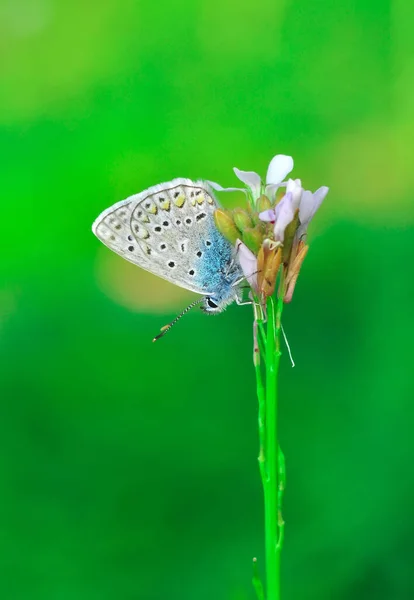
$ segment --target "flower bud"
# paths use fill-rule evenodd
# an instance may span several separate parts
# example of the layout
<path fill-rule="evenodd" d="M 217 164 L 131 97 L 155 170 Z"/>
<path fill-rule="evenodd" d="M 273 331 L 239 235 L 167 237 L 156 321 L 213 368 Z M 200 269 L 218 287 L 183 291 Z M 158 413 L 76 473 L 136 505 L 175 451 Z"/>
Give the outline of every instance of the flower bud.
<path fill-rule="evenodd" d="M 214 220 L 217 228 L 224 237 L 228 240 L 234 245 L 237 239 L 240 238 L 240 232 L 233 221 L 232 217 L 230 212 L 226 210 L 220 208 L 215 210 L 214 215 Z"/>
<path fill-rule="evenodd" d="M 292 249 L 293 241 L 297 230 L 300 224 L 299 217 L 299 212 L 300 211 L 296 210 L 295 215 L 293 219 L 287 226 L 284 233 L 283 251 L 283 255 L 282 259 L 284 264 L 287 264 L 289 261 Z"/>
<path fill-rule="evenodd" d="M 246 246 L 256 255 L 257 255 L 261 247 L 263 238 L 263 234 L 260 226 L 253 228 L 247 228 L 242 231 L 242 239 Z"/>
<path fill-rule="evenodd" d="M 259 251 L 257 264 L 258 272 L 258 286 L 259 292 L 264 298 L 273 295 L 276 283 L 277 276 L 282 260 L 282 250 L 281 246 L 269 240 L 265 240 L 262 245 Z"/>
<path fill-rule="evenodd" d="M 235 224 L 240 231 L 253 227 L 253 222 L 249 214 L 244 210 L 240 208 L 235 208 L 233 211 L 233 219 Z"/>
<path fill-rule="evenodd" d="M 271 203 L 269 199 L 266 195 L 261 195 L 257 200 L 256 204 L 256 208 L 258 213 L 265 211 L 271 208 Z"/>
<path fill-rule="evenodd" d="M 258 214 L 255 209 L 254 210 L 250 202 L 247 205 L 246 209 L 249 216 L 252 222 L 252 223 L 251 227 L 255 227 L 257 225 L 261 222 L 259 218 Z"/>
<path fill-rule="evenodd" d="M 295 257 L 291 262 L 289 266 L 285 281 L 285 285 L 286 291 L 284 298 L 284 303 L 290 303 L 292 299 L 296 283 L 302 264 L 310 246 L 305 245 L 303 241 L 300 241 L 297 248 L 297 253 Z"/>

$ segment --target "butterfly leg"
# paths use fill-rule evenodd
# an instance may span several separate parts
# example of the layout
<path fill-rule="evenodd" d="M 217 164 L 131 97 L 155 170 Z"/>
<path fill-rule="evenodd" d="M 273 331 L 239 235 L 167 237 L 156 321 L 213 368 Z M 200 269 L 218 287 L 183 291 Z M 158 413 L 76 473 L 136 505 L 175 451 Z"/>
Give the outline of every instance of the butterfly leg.
<path fill-rule="evenodd" d="M 246 301 L 242 301 L 241 299 L 236 298 L 236 304 L 239 306 L 247 305 L 251 305 L 255 303 L 254 302 L 250 300 Z"/>
<path fill-rule="evenodd" d="M 262 324 L 266 323 L 267 319 L 266 311 L 266 307 L 262 305 L 253 298 L 251 292 L 249 296 L 249 300 L 243 300 L 242 289 L 245 289 L 250 286 L 246 286 L 246 288 L 240 288 L 238 291 L 242 293 L 236 295 L 236 301 L 237 305 L 241 306 L 246 305 L 253 305 L 254 315 L 254 321 Z"/>

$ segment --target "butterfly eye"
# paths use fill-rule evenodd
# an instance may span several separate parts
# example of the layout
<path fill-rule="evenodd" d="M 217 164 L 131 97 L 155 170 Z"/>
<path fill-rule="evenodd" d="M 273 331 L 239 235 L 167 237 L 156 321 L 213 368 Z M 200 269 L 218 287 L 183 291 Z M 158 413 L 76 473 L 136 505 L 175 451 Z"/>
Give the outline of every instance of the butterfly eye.
<path fill-rule="evenodd" d="M 209 296 L 206 301 L 209 308 L 210 308 L 214 309 L 218 307 L 218 306 Z"/>

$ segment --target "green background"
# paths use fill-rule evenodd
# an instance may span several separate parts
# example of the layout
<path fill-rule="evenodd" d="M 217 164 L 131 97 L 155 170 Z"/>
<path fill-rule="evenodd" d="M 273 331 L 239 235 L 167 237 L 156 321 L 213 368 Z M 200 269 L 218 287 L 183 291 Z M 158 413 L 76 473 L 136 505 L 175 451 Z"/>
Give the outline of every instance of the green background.
<path fill-rule="evenodd" d="M 228 186 L 236 184 L 232 166 L 264 173 L 273 154 L 292 154 L 296 175 L 309 190 L 327 184 L 331 190 L 309 231 L 310 250 L 292 303 L 283 318 L 297 366 L 292 370 L 285 353 L 281 375 L 280 437 L 287 461 L 286 524 L 282 571 L 284 600 L 414 599 L 413 338 L 413 212 L 414 58 L 412 38 L 414 10 L 406 0 L 274 1 L 181 0 L 176 2 L 49 0 L 0 0 L 1 249 L 0 278 L 0 597 L 5 600 L 253 600 L 250 559 L 256 555 L 263 566 L 262 496 L 257 465 L 256 403 L 251 340 L 252 318 L 250 307 L 232 307 L 222 315 L 209 318 L 194 309 L 166 338 L 153 345 L 151 339 L 193 296 L 137 269 L 105 248 L 91 233 L 91 222 L 107 206 L 147 187 L 177 176 L 212 179 Z M 223 197 L 228 206 L 244 201 L 238 194 Z"/>

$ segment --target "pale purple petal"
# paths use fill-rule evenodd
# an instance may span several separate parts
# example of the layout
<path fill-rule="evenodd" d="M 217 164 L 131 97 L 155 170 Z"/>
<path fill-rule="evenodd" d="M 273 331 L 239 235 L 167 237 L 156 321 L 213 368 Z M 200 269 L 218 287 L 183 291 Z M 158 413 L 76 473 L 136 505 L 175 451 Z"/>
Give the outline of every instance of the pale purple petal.
<path fill-rule="evenodd" d="M 299 217 L 300 225 L 296 235 L 299 239 L 306 234 L 308 225 L 330 189 L 326 186 L 322 186 L 313 194 L 309 191 L 303 192 L 299 211 Z"/>
<path fill-rule="evenodd" d="M 219 184 L 215 182 L 209 181 L 207 179 L 206 183 L 210 185 L 214 190 L 223 192 L 234 191 L 239 191 L 246 192 L 246 188 L 234 188 L 232 187 L 228 188 L 224 188 Z"/>
<path fill-rule="evenodd" d="M 299 212 L 299 219 L 302 224 L 308 223 L 311 217 L 313 209 L 313 193 L 308 190 L 303 192 L 300 205 Z"/>
<path fill-rule="evenodd" d="M 310 191 L 303 192 L 299 210 L 299 218 L 301 225 L 307 225 L 313 217 L 329 190 L 329 188 L 325 186 L 321 186 L 313 195 Z"/>
<path fill-rule="evenodd" d="M 269 165 L 266 177 L 266 184 L 279 184 L 285 179 L 286 175 L 292 171 L 294 164 L 293 158 L 289 156 L 285 155 L 275 155 Z"/>
<path fill-rule="evenodd" d="M 313 193 L 315 204 L 315 209 L 313 214 L 316 214 L 315 213 L 322 203 L 324 199 L 329 191 L 329 187 L 325 186 L 322 186 L 317 190 Z"/>
<path fill-rule="evenodd" d="M 257 291 L 257 258 L 244 243 L 237 239 L 236 244 L 237 256 L 241 267 L 244 274 L 251 287 Z"/>
<path fill-rule="evenodd" d="M 276 205 L 274 211 L 275 209 L 275 214 L 277 220 L 278 218 L 280 213 L 284 206 L 286 202 L 291 202 L 291 198 L 292 194 L 290 193 L 289 192 L 289 196 L 286 201 L 286 197 L 287 195 L 286 193 L 281 199 Z"/>
<path fill-rule="evenodd" d="M 289 192 L 281 200 L 276 207 L 276 218 L 277 218 L 274 229 L 274 235 L 276 240 L 283 242 L 285 230 L 287 226 L 293 220 L 294 216 L 293 198 L 291 192 Z"/>
<path fill-rule="evenodd" d="M 262 221 L 269 222 L 275 222 L 276 218 L 275 211 L 274 209 L 268 209 L 259 213 L 259 217 Z"/>
<path fill-rule="evenodd" d="M 289 179 L 287 183 L 286 193 L 292 193 L 292 205 L 294 210 L 298 209 L 301 201 L 301 197 L 303 192 L 303 190 L 300 179 L 293 180 Z"/>
<path fill-rule="evenodd" d="M 240 170 L 237 168 L 233 168 L 234 172 L 239 179 L 248 187 L 250 188 L 253 194 L 254 198 L 259 198 L 261 191 L 261 179 L 259 175 L 254 172 L 249 172 Z"/>

